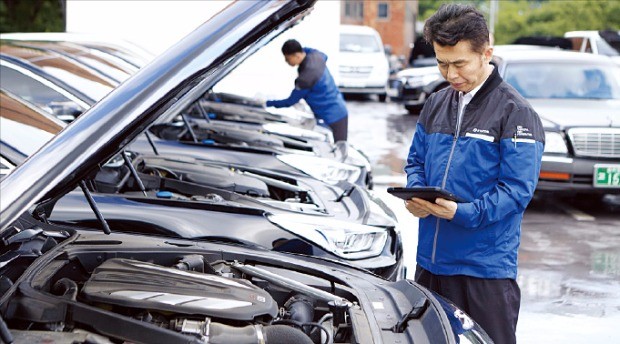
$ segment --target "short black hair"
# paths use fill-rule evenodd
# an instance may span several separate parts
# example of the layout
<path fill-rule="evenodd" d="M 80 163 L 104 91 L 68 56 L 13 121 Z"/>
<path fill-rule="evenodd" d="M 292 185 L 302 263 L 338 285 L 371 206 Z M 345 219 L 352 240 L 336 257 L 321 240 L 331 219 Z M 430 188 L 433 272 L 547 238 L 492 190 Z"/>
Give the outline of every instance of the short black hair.
<path fill-rule="evenodd" d="M 454 46 L 460 41 L 465 40 L 469 41 L 473 51 L 482 53 L 485 47 L 489 42 L 489 31 L 484 17 L 475 7 L 468 5 L 451 3 L 442 5 L 426 22 L 424 26 L 424 37 L 431 45 L 433 42 L 443 46 Z"/>
<path fill-rule="evenodd" d="M 293 39 L 288 39 L 283 45 L 281 50 L 284 55 L 291 55 L 293 54 L 302 52 L 303 50 L 301 45 L 297 40 Z"/>

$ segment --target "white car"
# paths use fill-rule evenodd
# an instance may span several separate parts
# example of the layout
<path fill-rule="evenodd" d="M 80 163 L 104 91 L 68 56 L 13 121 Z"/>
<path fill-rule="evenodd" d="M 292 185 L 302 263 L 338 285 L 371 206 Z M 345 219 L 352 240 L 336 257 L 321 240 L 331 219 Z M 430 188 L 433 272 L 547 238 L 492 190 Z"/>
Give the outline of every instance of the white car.
<path fill-rule="evenodd" d="M 610 56 L 615 63 L 620 65 L 620 31 L 616 32 L 612 31 L 570 31 L 565 33 L 564 37 L 570 40 L 574 50 L 581 52 Z"/>
<path fill-rule="evenodd" d="M 386 56 L 381 38 L 376 30 L 368 26 L 348 25 L 340 25 L 339 71 L 337 82 L 340 91 L 344 93 L 367 94 L 374 94 L 378 95 L 380 101 L 384 101 L 386 97 L 386 87 L 389 74 L 389 62 Z"/>

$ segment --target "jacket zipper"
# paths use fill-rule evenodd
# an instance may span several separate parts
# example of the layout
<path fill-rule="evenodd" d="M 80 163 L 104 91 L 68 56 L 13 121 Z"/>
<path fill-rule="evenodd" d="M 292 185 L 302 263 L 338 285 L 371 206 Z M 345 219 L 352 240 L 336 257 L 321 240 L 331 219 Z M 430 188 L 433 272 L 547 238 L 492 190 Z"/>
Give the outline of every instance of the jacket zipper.
<path fill-rule="evenodd" d="M 461 122 L 461 118 L 464 116 L 467 105 L 463 109 L 463 113 L 460 117 L 457 111 L 457 119 L 456 128 L 451 149 L 443 178 L 441 187 L 445 188 L 447 181 L 448 172 L 451 164 L 451 162 L 460 131 Z M 440 220 L 441 219 L 437 218 L 436 223 L 436 229 L 433 243 L 432 258 L 432 263 L 435 264 L 436 249 L 438 237 L 440 226 Z"/>

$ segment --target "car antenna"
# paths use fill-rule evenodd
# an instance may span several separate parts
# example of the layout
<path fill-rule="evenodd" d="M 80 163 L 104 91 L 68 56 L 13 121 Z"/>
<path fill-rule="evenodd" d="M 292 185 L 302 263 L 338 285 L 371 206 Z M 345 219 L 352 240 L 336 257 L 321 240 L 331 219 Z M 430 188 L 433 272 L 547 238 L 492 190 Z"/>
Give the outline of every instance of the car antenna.
<path fill-rule="evenodd" d="M 123 150 L 121 153 L 123 159 L 124 159 L 125 163 L 128 167 L 132 175 L 136 180 L 141 191 L 143 192 L 144 196 L 147 196 L 146 190 L 144 185 L 133 165 L 131 161 L 125 151 Z"/>
<path fill-rule="evenodd" d="M 103 232 L 108 235 L 112 233 L 107 222 L 98 208 L 96 203 L 93 198 L 92 195 L 88 189 L 84 180 L 79 181 L 79 185 L 83 192 L 90 206 L 103 228 Z"/>
<path fill-rule="evenodd" d="M 191 126 L 191 125 L 185 115 L 186 114 L 181 114 L 181 117 L 189 132 L 194 142 L 198 142 L 198 140 Z"/>
<path fill-rule="evenodd" d="M 147 130 L 144 131 L 145 137 L 146 135 L 147 140 L 151 146 L 155 155 L 159 155 L 158 151 L 147 129 Z"/>

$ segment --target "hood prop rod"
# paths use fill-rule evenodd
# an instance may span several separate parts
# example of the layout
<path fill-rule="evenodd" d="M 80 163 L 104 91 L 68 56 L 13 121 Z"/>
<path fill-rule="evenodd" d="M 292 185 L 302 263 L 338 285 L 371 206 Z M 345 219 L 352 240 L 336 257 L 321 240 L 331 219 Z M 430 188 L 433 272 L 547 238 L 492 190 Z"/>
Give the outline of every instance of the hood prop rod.
<path fill-rule="evenodd" d="M 198 142 L 197 136 L 196 135 L 190 124 L 188 119 L 186 118 L 185 114 L 181 114 L 181 117 L 189 132 L 194 142 Z"/>
<path fill-rule="evenodd" d="M 92 195 L 88 189 L 84 180 L 79 181 L 79 185 L 83 192 L 90 206 L 103 228 L 103 232 L 108 235 L 112 233 L 107 222 L 98 208 L 92 196 Z"/>
<path fill-rule="evenodd" d="M 212 122 L 211 121 L 207 112 L 204 108 L 200 103 L 200 100 L 196 102 L 194 106 L 195 107 L 199 110 L 198 111 L 203 117 L 206 121 L 208 123 Z"/>
<path fill-rule="evenodd" d="M 158 151 L 147 129 L 147 130 L 144 131 L 145 137 L 146 135 L 147 140 L 151 146 L 155 155 L 159 155 Z"/>
<path fill-rule="evenodd" d="M 147 196 L 146 189 L 143 183 L 133 165 L 131 161 L 124 150 L 123 152 L 122 150 L 121 154 L 132 175 L 136 181 L 138 185 L 138 186 L 144 195 L 145 196 Z"/>

